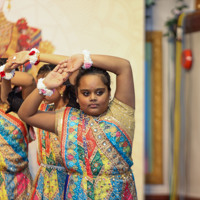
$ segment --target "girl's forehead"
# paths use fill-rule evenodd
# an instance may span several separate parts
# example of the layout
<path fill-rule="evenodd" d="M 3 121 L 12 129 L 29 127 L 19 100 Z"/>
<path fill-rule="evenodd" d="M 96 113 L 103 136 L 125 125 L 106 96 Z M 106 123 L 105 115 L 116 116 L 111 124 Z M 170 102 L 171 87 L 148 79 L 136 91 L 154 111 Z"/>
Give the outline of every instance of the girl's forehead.
<path fill-rule="evenodd" d="M 87 84 L 85 83 L 89 84 L 93 84 L 100 83 L 104 84 L 102 80 L 102 75 L 98 74 L 88 74 L 90 75 L 85 75 L 81 77 L 80 82 L 80 84 Z"/>
<path fill-rule="evenodd" d="M 83 75 L 80 79 L 80 80 L 83 79 L 102 79 L 103 75 L 101 74 L 87 74 Z"/>
<path fill-rule="evenodd" d="M 101 78 L 101 74 L 100 76 L 98 75 L 86 75 L 88 76 L 84 76 L 80 79 L 80 83 L 78 88 L 81 89 L 90 89 L 101 88 L 105 88 L 106 86 L 103 82 Z"/>

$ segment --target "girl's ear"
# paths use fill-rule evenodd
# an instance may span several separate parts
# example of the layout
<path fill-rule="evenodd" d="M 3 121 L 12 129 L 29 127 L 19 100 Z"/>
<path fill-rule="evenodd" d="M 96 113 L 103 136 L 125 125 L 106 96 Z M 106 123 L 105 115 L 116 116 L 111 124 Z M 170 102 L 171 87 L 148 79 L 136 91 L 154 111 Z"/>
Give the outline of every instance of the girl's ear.
<path fill-rule="evenodd" d="M 63 97 L 63 94 L 66 88 L 66 85 L 61 85 L 58 89 L 59 94 L 60 92 L 61 97 Z"/>

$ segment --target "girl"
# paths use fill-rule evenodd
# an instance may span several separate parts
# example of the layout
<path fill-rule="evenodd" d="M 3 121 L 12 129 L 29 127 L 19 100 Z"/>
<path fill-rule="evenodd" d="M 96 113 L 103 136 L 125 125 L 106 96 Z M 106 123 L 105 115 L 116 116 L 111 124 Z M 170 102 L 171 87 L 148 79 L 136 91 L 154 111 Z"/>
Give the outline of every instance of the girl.
<path fill-rule="evenodd" d="M 69 175 L 65 198 L 70 199 L 137 199 L 134 177 L 131 168 L 133 164 L 131 155 L 134 132 L 134 116 L 135 102 L 133 78 L 130 63 L 126 60 L 118 57 L 98 55 L 91 55 L 86 51 L 82 54 L 75 55 L 61 63 L 43 80 L 39 81 L 37 87 L 23 103 L 19 111 L 19 116 L 28 123 L 34 126 L 56 133 L 60 139 L 61 145 L 61 152 L 64 163 Z M 81 70 L 76 79 L 76 91 L 80 109 L 70 108 L 66 108 L 58 112 L 43 112 L 37 110 L 45 94 L 51 94 L 53 89 L 59 86 L 76 70 L 82 67 L 86 70 Z M 116 74 L 116 89 L 114 98 L 109 104 L 110 94 L 110 79 L 105 69 Z"/>
<path fill-rule="evenodd" d="M 27 124 L 25 123 L 18 117 L 17 112 L 22 102 L 26 97 L 35 87 L 35 83 L 34 78 L 30 75 L 26 73 L 18 71 L 14 73 L 10 73 L 10 65 L 5 64 L 5 60 L 1 59 L 1 72 L 3 68 L 5 73 L 1 73 L 2 79 L 1 86 L 1 99 L 3 103 L 1 103 L 0 114 L 0 176 L 0 199 L 7 200 L 22 200 L 29 199 L 32 186 L 32 178 L 29 170 L 28 163 L 28 144 L 33 138 L 29 133 Z M 16 86 L 12 90 L 11 83 Z M 6 78 L 8 74 L 8 80 Z M 22 90 L 18 87 L 22 87 Z M 14 76 L 12 79 L 13 74 Z"/>
<path fill-rule="evenodd" d="M 41 129 L 37 129 L 38 153 L 38 160 L 40 167 L 37 173 L 36 177 L 34 181 L 33 188 L 31 196 L 31 199 L 55 199 L 60 200 L 64 198 L 65 181 L 67 177 L 67 173 L 62 160 L 61 153 L 60 144 L 57 136 L 51 132 L 45 131 Z M 44 99 L 43 102 L 40 106 L 40 110 L 46 111 L 57 110 L 61 108 L 69 105 L 73 107 L 77 107 L 78 109 L 78 104 L 76 102 L 74 86 L 71 85 L 69 81 L 67 81 L 55 90 L 53 95 L 49 97 L 47 95 Z M 50 72 L 56 67 L 52 64 L 44 64 L 39 70 L 37 75 L 37 79 L 45 77 Z"/>

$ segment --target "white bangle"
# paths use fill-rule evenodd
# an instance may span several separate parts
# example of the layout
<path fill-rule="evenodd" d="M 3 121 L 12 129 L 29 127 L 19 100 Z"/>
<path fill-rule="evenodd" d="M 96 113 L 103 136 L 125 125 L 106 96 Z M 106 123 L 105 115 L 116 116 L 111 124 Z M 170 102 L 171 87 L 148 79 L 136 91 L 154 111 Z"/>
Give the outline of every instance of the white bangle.
<path fill-rule="evenodd" d="M 14 69 L 10 72 L 9 73 L 5 72 L 4 71 L 5 66 L 7 64 L 5 64 L 1 66 L 0 67 L 0 74 L 1 78 L 3 78 L 7 80 L 9 80 L 14 77 L 15 71 L 15 69 Z"/>
<path fill-rule="evenodd" d="M 84 65 L 81 67 L 84 69 L 89 69 L 93 64 L 93 63 L 90 57 L 90 52 L 87 50 L 83 50 L 82 52 L 84 56 Z"/>
<path fill-rule="evenodd" d="M 11 72 L 7 73 L 5 73 L 5 76 L 3 78 L 7 80 L 9 80 L 13 78 L 15 74 L 15 70 L 14 68 Z"/>
<path fill-rule="evenodd" d="M 47 88 L 43 82 L 44 78 L 41 78 L 38 80 L 37 87 L 39 91 L 39 94 L 42 94 L 46 96 L 51 96 L 53 94 L 53 90 L 49 89 L 47 89 Z"/>
<path fill-rule="evenodd" d="M 5 64 L 1 66 L 0 67 L 0 75 L 2 79 L 5 75 L 4 68 L 5 68 Z"/>
<path fill-rule="evenodd" d="M 40 61 L 39 56 L 40 58 L 39 54 L 40 56 L 40 51 L 38 49 L 34 48 L 32 48 L 29 53 L 29 60 L 31 65 L 37 65 Z"/>

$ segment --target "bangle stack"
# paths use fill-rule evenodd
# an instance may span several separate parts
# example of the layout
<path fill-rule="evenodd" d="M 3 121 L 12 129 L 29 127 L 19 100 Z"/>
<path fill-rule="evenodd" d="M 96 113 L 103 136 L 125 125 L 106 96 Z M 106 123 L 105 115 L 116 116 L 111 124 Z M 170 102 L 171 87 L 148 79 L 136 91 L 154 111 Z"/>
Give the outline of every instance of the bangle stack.
<path fill-rule="evenodd" d="M 38 49 L 34 48 L 32 48 L 29 53 L 29 60 L 31 65 L 37 65 L 40 61 L 40 51 Z"/>
<path fill-rule="evenodd" d="M 1 66 L 0 67 L 0 74 L 1 78 L 3 78 L 7 80 L 9 80 L 14 77 L 15 71 L 15 69 L 14 69 L 10 72 L 8 73 L 4 71 L 5 66 L 7 64 L 5 64 Z"/>
<path fill-rule="evenodd" d="M 43 82 L 44 78 L 41 78 L 38 80 L 37 87 L 39 91 L 39 94 L 41 94 L 45 96 L 51 96 L 53 94 L 53 90 L 49 89 L 47 89 L 47 88 Z"/>
<path fill-rule="evenodd" d="M 93 64 L 93 63 L 90 57 L 90 52 L 87 50 L 83 50 L 82 52 L 84 56 L 84 65 L 81 67 L 84 69 L 89 69 Z"/>

